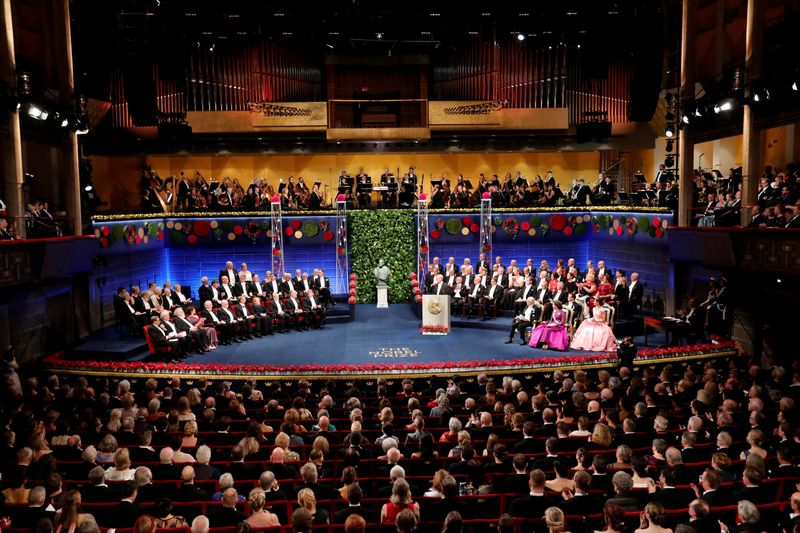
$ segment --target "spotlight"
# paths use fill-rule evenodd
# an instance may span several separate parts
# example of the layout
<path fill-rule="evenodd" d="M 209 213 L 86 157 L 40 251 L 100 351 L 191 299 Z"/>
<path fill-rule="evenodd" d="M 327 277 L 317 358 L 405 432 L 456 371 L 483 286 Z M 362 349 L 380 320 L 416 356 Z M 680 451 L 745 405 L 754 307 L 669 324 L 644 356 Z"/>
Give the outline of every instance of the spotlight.
<path fill-rule="evenodd" d="M 796 82 L 794 82 L 791 87 L 793 91 L 798 91 L 798 83 Z"/>
<path fill-rule="evenodd" d="M 41 113 L 40 120 L 45 120 L 48 118 L 49 114 L 46 110 L 42 110 Z"/>
<path fill-rule="evenodd" d="M 670 155 L 668 155 L 665 159 L 665 167 L 670 168 L 674 167 L 675 161 L 674 156 Z"/>
<path fill-rule="evenodd" d="M 376 35 L 376 39 L 381 40 L 383 39 L 384 35 L 384 33 L 380 32 L 378 32 L 374 35 Z"/>
<path fill-rule="evenodd" d="M 209 47 L 209 52 L 212 52 L 213 53 L 215 49 L 215 43 L 213 44 Z"/>
<path fill-rule="evenodd" d="M 667 153 L 669 153 L 673 152 L 674 148 L 674 141 L 670 139 L 666 141 L 666 147 L 665 149 Z"/>
<path fill-rule="evenodd" d="M 717 114 L 729 111 L 733 109 L 733 104 L 729 101 L 727 101 L 720 104 L 714 106 L 714 112 Z"/>
<path fill-rule="evenodd" d="M 28 109 L 28 115 L 33 118 L 40 119 L 42 118 L 43 110 L 35 105 L 31 104 Z"/>
<path fill-rule="evenodd" d="M 523 41 L 525 40 L 525 36 L 524 34 L 520 32 L 521 33 L 517 33 L 517 40 L 519 41 Z"/>
<path fill-rule="evenodd" d="M 694 112 L 694 116 L 697 117 L 702 117 L 703 115 L 701 110 L 699 109 L 701 108 L 697 108 Z"/>
<path fill-rule="evenodd" d="M 31 82 L 31 77 L 29 72 L 23 71 L 18 76 L 18 91 L 21 96 L 30 96 L 32 91 Z"/>
<path fill-rule="evenodd" d="M 665 133 L 666 137 L 670 138 L 674 137 L 675 133 L 674 126 L 672 125 L 668 125 L 665 130 Z"/>
<path fill-rule="evenodd" d="M 64 128 L 68 126 L 69 122 L 67 118 L 63 118 L 65 119 L 62 119 L 61 124 L 60 124 L 62 128 Z"/>
<path fill-rule="evenodd" d="M 685 124 L 689 124 L 690 120 L 689 116 L 687 115 L 683 115 L 682 118 L 682 122 Z"/>
<path fill-rule="evenodd" d="M 89 192 L 93 190 L 93 189 L 92 185 L 87 185 L 84 187 L 84 191 Z"/>

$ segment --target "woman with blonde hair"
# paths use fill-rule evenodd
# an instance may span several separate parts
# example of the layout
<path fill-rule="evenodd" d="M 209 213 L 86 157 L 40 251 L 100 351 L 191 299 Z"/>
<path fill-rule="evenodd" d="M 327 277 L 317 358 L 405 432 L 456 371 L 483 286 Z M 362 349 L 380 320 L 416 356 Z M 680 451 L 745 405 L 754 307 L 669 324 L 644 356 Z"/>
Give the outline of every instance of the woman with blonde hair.
<path fill-rule="evenodd" d="M 128 449 L 126 448 L 118 448 L 114 454 L 114 465 L 108 468 L 105 473 L 105 479 L 115 481 L 128 481 L 134 479 L 134 470 L 130 468 L 131 462 Z"/>
<path fill-rule="evenodd" d="M 107 430 L 112 433 L 116 433 L 121 427 L 122 409 L 116 408 L 110 411 L 109 415 L 109 419 L 105 426 Z"/>
<path fill-rule="evenodd" d="M 636 529 L 634 533 L 672 533 L 672 529 L 663 527 L 666 522 L 667 517 L 663 505 L 657 502 L 651 502 L 646 505 L 640 516 L 640 528 Z"/>
<path fill-rule="evenodd" d="M 111 434 L 106 434 L 101 440 L 97 446 L 97 452 L 96 463 L 109 463 L 113 462 L 115 453 L 118 448 L 118 444 L 116 438 Z"/>
<path fill-rule="evenodd" d="M 54 533 L 72 533 L 84 522 L 88 520 L 95 521 L 95 519 L 91 514 L 82 512 L 81 505 L 82 501 L 80 492 L 76 490 L 70 490 L 65 494 L 63 506 L 56 513 L 54 520 Z"/>
<path fill-rule="evenodd" d="M 312 516 L 312 524 L 316 525 L 329 523 L 329 517 L 328 512 L 324 509 L 318 509 L 316 505 L 316 498 L 313 491 L 307 487 L 298 492 L 297 499 L 299 506 L 307 511 Z"/>
<path fill-rule="evenodd" d="M 464 447 L 471 444 L 471 436 L 469 432 L 465 430 L 461 430 L 458 434 L 457 439 L 457 445 L 452 448 L 449 453 L 447 457 L 460 457 Z"/>
<path fill-rule="evenodd" d="M 603 423 L 596 423 L 589 439 L 592 449 L 608 449 L 612 443 L 612 436 L 609 427 Z"/>
<path fill-rule="evenodd" d="M 32 462 L 36 462 L 44 456 L 53 452 L 48 445 L 44 435 L 38 431 L 31 435 L 29 442 L 29 446 L 33 452 Z"/>
<path fill-rule="evenodd" d="M 202 444 L 198 439 L 196 435 L 198 431 L 198 423 L 194 420 L 190 420 L 185 423 L 182 441 L 182 448 L 193 448 L 198 446 Z"/>
<path fill-rule="evenodd" d="M 557 507 L 550 507 L 545 510 L 544 517 L 549 533 L 569 533 L 565 531 L 565 517 L 563 511 Z"/>
<path fill-rule="evenodd" d="M 251 515 L 244 521 L 252 528 L 263 528 L 280 526 L 280 522 L 278 516 L 270 512 L 266 507 L 266 494 L 261 488 L 257 488 L 250 491 L 248 499 Z"/>
<path fill-rule="evenodd" d="M 412 500 L 409 486 L 407 482 L 404 478 L 399 478 L 393 482 L 391 500 L 382 506 L 380 514 L 380 520 L 382 524 L 394 524 L 398 514 L 402 511 L 406 509 L 410 510 L 419 521 L 419 505 Z"/>
<path fill-rule="evenodd" d="M 746 441 L 751 447 L 742 451 L 740 455 L 740 459 L 745 460 L 752 454 L 760 455 L 764 460 L 767 456 L 768 452 L 763 446 L 765 439 L 764 433 L 760 430 L 755 429 L 748 432 L 746 437 Z"/>
<path fill-rule="evenodd" d="M 353 484 L 358 482 L 357 472 L 353 466 L 348 466 L 343 469 L 341 479 L 342 487 L 338 489 L 339 494 L 344 501 L 349 501 L 349 489 Z"/>
<path fill-rule="evenodd" d="M 279 432 L 275 439 L 275 446 L 283 449 L 285 453 L 285 461 L 299 461 L 300 458 L 298 453 L 289 449 L 290 441 L 290 436 L 283 432 Z"/>
<path fill-rule="evenodd" d="M 141 515 L 136 521 L 133 527 L 133 533 L 155 533 L 157 529 L 157 523 L 155 518 L 149 515 Z"/>
<path fill-rule="evenodd" d="M 329 455 L 330 450 L 330 446 L 329 442 L 326 437 L 322 436 L 317 436 L 314 440 L 312 444 L 312 451 L 319 451 L 324 457 Z"/>

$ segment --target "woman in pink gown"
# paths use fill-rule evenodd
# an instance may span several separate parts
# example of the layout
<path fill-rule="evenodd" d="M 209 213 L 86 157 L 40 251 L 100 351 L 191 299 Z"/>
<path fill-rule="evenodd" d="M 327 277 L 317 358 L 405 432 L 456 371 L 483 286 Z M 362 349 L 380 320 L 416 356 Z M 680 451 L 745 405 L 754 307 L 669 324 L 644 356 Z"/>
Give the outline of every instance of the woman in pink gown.
<path fill-rule="evenodd" d="M 611 329 L 607 323 L 607 310 L 597 305 L 594 309 L 592 318 L 583 321 L 575 333 L 573 340 L 570 346 L 573 349 L 596 351 L 616 351 L 616 339 Z"/>
<path fill-rule="evenodd" d="M 189 306 L 189 315 L 186 318 L 189 322 L 206 332 L 210 343 L 208 348 L 212 350 L 216 348 L 219 344 L 217 333 L 214 327 L 206 326 L 202 317 L 198 316 L 194 307 Z"/>
<path fill-rule="evenodd" d="M 553 312 L 550 321 L 546 324 L 542 324 L 538 326 L 532 331 L 529 346 L 535 348 L 541 344 L 545 349 L 562 350 L 566 350 L 569 346 L 564 320 L 565 315 L 562 309 L 561 301 L 553 300 Z"/>

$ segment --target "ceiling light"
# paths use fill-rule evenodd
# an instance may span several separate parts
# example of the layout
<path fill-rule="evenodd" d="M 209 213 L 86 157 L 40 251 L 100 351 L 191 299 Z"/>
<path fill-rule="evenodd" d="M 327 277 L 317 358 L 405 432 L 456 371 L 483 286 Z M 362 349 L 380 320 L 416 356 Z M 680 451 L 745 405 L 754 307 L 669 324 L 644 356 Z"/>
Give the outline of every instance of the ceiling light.
<path fill-rule="evenodd" d="M 517 40 L 520 41 L 524 41 L 525 39 L 525 35 L 522 33 L 517 33 Z"/>
<path fill-rule="evenodd" d="M 215 44 L 212 44 L 209 48 L 209 52 L 212 52 L 213 53 L 215 49 Z"/>
<path fill-rule="evenodd" d="M 28 110 L 29 117 L 30 116 L 33 118 L 40 119 L 42 116 L 43 110 L 35 105 L 31 104 Z"/>
<path fill-rule="evenodd" d="M 798 86 L 797 82 L 794 82 L 791 87 L 794 91 L 798 91 Z"/>

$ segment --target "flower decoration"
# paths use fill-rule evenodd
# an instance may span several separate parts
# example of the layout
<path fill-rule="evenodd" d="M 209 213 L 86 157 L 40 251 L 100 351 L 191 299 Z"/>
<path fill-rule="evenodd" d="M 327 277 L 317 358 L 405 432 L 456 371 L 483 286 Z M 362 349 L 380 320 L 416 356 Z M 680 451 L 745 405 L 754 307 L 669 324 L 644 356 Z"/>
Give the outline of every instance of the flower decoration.
<path fill-rule="evenodd" d="M 435 240 L 440 238 L 440 231 L 438 230 L 432 230 L 430 234 L 431 238 Z"/>
<path fill-rule="evenodd" d="M 419 332 L 426 333 L 449 333 L 449 327 L 445 325 L 422 325 Z"/>
<path fill-rule="evenodd" d="M 503 227 L 506 232 L 510 235 L 512 239 L 516 238 L 519 232 L 520 226 L 516 218 L 510 217 L 503 222 Z"/>
<path fill-rule="evenodd" d="M 261 230 L 260 229 L 259 224 L 253 221 L 249 221 L 245 227 L 245 231 L 247 235 L 251 240 L 254 245 L 257 240 L 259 234 Z"/>
<path fill-rule="evenodd" d="M 306 221 L 302 226 L 302 233 L 305 237 L 310 238 L 315 237 L 319 232 L 319 225 L 314 221 Z"/>
<path fill-rule="evenodd" d="M 628 235 L 633 236 L 637 233 L 639 228 L 638 223 L 634 217 L 629 217 L 625 224 Z"/>
<path fill-rule="evenodd" d="M 419 198 L 419 200 L 423 201 L 427 200 L 427 194 L 425 193 L 420 193 Z"/>
<path fill-rule="evenodd" d="M 487 192 L 482 193 L 481 198 L 485 200 L 487 200 L 491 199 L 491 193 Z"/>
<path fill-rule="evenodd" d="M 455 235 L 459 233 L 461 228 L 461 221 L 456 218 L 452 218 L 447 220 L 445 228 L 446 228 L 447 233 L 451 235 Z"/>
<path fill-rule="evenodd" d="M 347 199 L 346 198 L 345 194 L 338 194 L 336 198 L 337 202 L 343 202 Z"/>
<path fill-rule="evenodd" d="M 356 297 L 354 296 L 350 296 L 348 299 L 349 306 L 350 305 L 354 305 L 356 302 Z"/>

